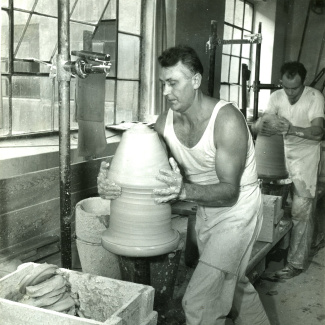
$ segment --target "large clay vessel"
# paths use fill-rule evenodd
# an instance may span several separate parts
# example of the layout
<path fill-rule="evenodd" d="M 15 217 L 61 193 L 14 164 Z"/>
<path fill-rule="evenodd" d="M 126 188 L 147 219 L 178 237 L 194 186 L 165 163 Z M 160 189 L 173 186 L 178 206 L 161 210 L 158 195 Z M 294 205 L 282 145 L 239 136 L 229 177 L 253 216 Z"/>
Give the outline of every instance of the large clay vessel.
<path fill-rule="evenodd" d="M 117 255 L 138 257 L 155 256 L 167 253 L 177 248 L 179 241 L 179 233 L 171 228 L 171 209 L 170 204 L 162 204 L 158 205 L 154 203 L 153 189 L 168 187 L 156 179 L 160 169 L 170 169 L 167 155 L 156 132 L 145 125 L 139 124 L 126 131 L 123 136 L 111 163 L 108 173 L 108 178 L 122 187 L 122 195 L 117 199 L 111 201 L 110 227 L 102 234 L 102 246 Z"/>
<path fill-rule="evenodd" d="M 258 135 L 255 144 L 255 152 L 257 169 L 258 177 L 260 178 L 279 179 L 283 179 L 288 177 L 288 172 L 286 166 L 285 160 L 284 149 L 283 136 L 281 135 L 266 136 Z"/>

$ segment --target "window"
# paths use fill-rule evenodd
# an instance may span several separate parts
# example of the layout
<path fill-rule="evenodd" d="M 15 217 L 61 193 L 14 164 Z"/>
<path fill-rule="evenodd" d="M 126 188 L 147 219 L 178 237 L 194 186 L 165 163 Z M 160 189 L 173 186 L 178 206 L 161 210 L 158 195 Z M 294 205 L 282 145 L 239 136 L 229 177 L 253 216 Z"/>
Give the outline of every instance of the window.
<path fill-rule="evenodd" d="M 250 69 L 251 57 L 251 49 L 252 45 L 249 42 L 244 44 L 228 44 L 223 45 L 222 54 L 221 82 L 220 93 L 220 97 L 225 100 L 233 101 L 240 105 L 241 91 L 241 70 L 242 64 L 246 64 Z M 226 0 L 224 31 L 223 38 L 225 40 L 238 39 L 247 39 L 245 36 L 253 33 L 253 5 L 247 1 L 241 0 Z"/>
<path fill-rule="evenodd" d="M 36 133 L 54 133 L 58 131 L 58 82 L 51 72 L 51 65 L 55 63 L 58 52 L 58 8 L 57 1 L 47 0 L 1 0 L 1 75 L 0 132 L 0 137 L 5 138 L 20 135 L 30 135 Z M 141 28 L 141 0 L 70 0 L 70 51 L 87 50 L 110 54 L 112 66 L 105 85 L 105 125 L 118 123 L 124 120 L 133 120 L 137 118 L 138 104 Z M 75 119 L 75 80 L 73 76 L 70 83 L 70 124 L 72 129 L 78 129 L 78 124 Z M 77 60 L 73 55 L 70 60 Z"/>

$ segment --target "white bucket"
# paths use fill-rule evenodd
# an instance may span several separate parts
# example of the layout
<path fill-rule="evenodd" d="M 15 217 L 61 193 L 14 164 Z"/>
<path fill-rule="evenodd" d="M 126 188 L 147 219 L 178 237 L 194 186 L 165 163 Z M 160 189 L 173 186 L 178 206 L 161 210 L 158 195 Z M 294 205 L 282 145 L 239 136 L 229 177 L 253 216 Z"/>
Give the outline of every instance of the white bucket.
<path fill-rule="evenodd" d="M 121 275 L 119 266 L 118 257 L 114 254 L 108 251 L 101 246 L 101 244 L 88 243 L 77 238 L 76 241 L 81 265 L 83 273 L 88 273 L 99 276 L 102 276 L 115 279 L 121 279 Z"/>
<path fill-rule="evenodd" d="M 99 197 L 93 197 L 82 200 L 76 204 L 76 242 L 82 271 L 85 273 L 117 279 L 121 279 L 118 258 L 116 255 L 103 248 L 101 242 L 102 233 L 106 230 L 109 225 L 110 209 L 110 200 L 105 200 Z"/>
<path fill-rule="evenodd" d="M 100 244 L 101 240 L 102 232 L 107 228 L 109 224 L 110 210 L 110 205 L 111 201 L 103 199 L 99 197 L 91 197 L 83 200 L 77 203 L 76 208 L 76 235 L 78 239 L 91 243 L 95 243 Z"/>

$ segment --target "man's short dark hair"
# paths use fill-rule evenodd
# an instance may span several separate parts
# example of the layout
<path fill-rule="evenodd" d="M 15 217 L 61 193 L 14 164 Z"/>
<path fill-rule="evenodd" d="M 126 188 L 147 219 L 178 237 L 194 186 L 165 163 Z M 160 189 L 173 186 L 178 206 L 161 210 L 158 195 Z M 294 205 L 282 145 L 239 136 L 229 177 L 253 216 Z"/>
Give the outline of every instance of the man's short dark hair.
<path fill-rule="evenodd" d="M 303 64 L 299 62 L 295 61 L 291 61 L 283 64 L 280 71 L 281 71 L 281 77 L 285 74 L 287 78 L 292 79 L 298 74 L 301 78 L 302 83 L 304 83 L 306 77 L 307 71 Z"/>
<path fill-rule="evenodd" d="M 203 74 L 203 67 L 201 62 L 197 54 L 194 49 L 188 46 L 184 45 L 180 45 L 166 49 L 158 58 L 158 61 L 163 68 L 171 67 L 175 65 L 180 62 L 186 66 L 189 70 L 195 74 L 198 73 Z"/>

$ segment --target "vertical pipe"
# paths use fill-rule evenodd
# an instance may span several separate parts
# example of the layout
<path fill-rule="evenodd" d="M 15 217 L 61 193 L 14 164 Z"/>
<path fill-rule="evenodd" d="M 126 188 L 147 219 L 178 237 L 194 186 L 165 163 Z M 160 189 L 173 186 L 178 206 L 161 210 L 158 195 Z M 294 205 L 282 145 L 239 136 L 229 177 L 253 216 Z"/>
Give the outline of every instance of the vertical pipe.
<path fill-rule="evenodd" d="M 209 55 L 210 53 L 209 60 L 209 67 L 208 88 L 208 95 L 212 97 L 214 92 L 214 82 L 215 62 L 216 51 L 217 41 L 217 21 L 213 20 L 211 22 L 211 31 L 209 39 Z"/>
<path fill-rule="evenodd" d="M 60 167 L 60 224 L 61 234 L 60 238 L 61 246 L 61 263 L 63 268 L 71 268 L 71 183 L 70 160 L 70 74 L 64 70 L 64 63 L 70 60 L 70 56 L 69 21 L 69 0 L 58 0 L 58 57 L 57 66 L 59 89 L 59 145 Z"/>
<path fill-rule="evenodd" d="M 241 110 L 245 118 L 247 118 L 247 73 L 248 67 L 246 64 L 242 64 L 242 108 Z"/>
<path fill-rule="evenodd" d="M 258 109 L 259 91 L 260 90 L 259 88 L 260 80 L 259 82 L 260 68 L 260 61 L 261 47 L 261 43 L 257 43 L 256 45 L 255 72 L 254 98 L 253 117 L 253 121 L 257 120 L 258 116 Z M 261 21 L 259 24 L 258 33 L 261 34 Z"/>
<path fill-rule="evenodd" d="M 12 110 L 13 112 L 12 106 L 13 84 L 12 86 L 13 81 L 14 65 L 14 17 L 13 6 L 14 8 L 13 0 L 9 0 L 9 32 L 10 41 L 8 64 L 9 62 L 8 70 L 9 74 L 8 77 L 8 94 L 9 116 L 9 126 L 8 135 L 12 135 L 12 131 L 13 117 Z"/>

